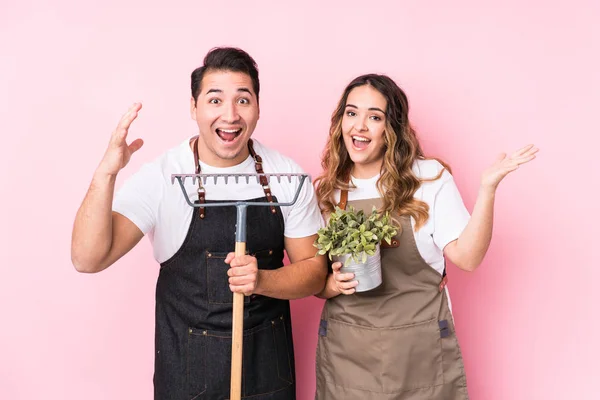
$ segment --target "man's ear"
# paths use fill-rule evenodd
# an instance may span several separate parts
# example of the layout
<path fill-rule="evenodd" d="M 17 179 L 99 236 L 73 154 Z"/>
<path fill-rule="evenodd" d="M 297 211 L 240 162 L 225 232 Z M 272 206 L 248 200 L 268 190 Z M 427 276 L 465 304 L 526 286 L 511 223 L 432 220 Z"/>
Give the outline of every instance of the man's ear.
<path fill-rule="evenodd" d="M 195 99 L 192 97 L 191 96 L 190 103 L 190 115 L 193 120 L 196 120 L 196 99 Z"/>

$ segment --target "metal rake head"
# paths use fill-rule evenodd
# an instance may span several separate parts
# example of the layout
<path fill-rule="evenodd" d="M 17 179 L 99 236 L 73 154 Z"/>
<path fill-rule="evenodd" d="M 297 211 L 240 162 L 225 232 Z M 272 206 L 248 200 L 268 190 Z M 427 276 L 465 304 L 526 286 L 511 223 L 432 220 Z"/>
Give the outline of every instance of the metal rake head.
<path fill-rule="evenodd" d="M 277 179 L 280 184 L 282 178 L 287 178 L 290 183 L 292 182 L 292 178 L 296 177 L 303 180 L 308 178 L 310 182 L 310 176 L 306 174 L 290 173 L 247 173 L 241 174 L 172 174 L 171 179 L 173 184 L 176 180 L 184 184 L 186 179 L 191 178 L 192 180 L 192 184 L 196 184 L 197 180 L 201 180 L 202 184 L 206 184 L 208 180 L 212 178 L 214 184 L 217 184 L 219 178 L 223 178 L 224 183 L 227 184 L 230 178 L 239 183 L 240 179 L 245 180 L 248 185 L 250 183 L 250 179 L 255 178 L 256 183 L 261 183 L 261 177 L 266 178 L 267 182 L 270 182 L 271 178 Z"/>
<path fill-rule="evenodd" d="M 242 174 L 172 174 L 171 179 L 172 183 L 178 182 L 181 188 L 187 203 L 193 207 L 200 207 L 199 204 L 194 203 L 190 200 L 184 185 L 187 178 L 192 179 L 192 184 L 199 182 L 205 183 L 212 178 L 215 185 L 222 177 L 224 184 L 228 184 L 229 180 L 232 179 L 237 183 L 241 180 L 245 180 L 248 185 L 253 177 L 258 184 L 265 186 L 273 178 L 279 182 L 286 177 L 291 184 L 293 178 L 298 179 L 298 185 L 294 196 L 291 201 L 286 203 L 268 202 L 251 202 L 241 201 L 221 202 L 213 204 L 202 203 L 201 207 L 222 206 L 227 206 L 231 205 L 238 206 L 288 206 L 292 205 L 296 202 L 302 187 L 306 179 L 310 180 L 309 174 L 291 173 L 246 173 Z M 261 181 L 264 179 L 264 183 Z"/>

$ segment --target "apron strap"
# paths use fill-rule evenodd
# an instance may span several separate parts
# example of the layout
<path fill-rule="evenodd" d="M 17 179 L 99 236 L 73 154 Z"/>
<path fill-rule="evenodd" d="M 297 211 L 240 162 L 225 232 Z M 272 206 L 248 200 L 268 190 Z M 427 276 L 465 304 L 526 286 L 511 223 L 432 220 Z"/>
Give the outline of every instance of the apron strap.
<path fill-rule="evenodd" d="M 252 139 L 248 140 L 248 147 L 250 155 L 254 158 L 256 171 L 259 175 L 260 183 L 262 186 L 268 202 L 273 204 L 273 198 L 269 184 L 268 179 L 263 175 L 264 173 L 262 166 L 262 158 L 255 152 Z M 274 215 L 276 213 L 276 209 L 274 206 L 270 206 L 271 211 Z"/>
<path fill-rule="evenodd" d="M 198 144 L 198 135 L 190 140 L 191 145 L 193 150 L 195 167 L 195 174 L 201 174 L 201 168 L 199 163 Z M 202 180 L 198 178 L 198 191 L 197 189 L 198 197 L 198 201 L 201 205 L 205 203 L 205 190 L 202 184 Z M 204 220 L 205 214 L 205 207 L 199 207 L 199 217 Z"/>
<path fill-rule="evenodd" d="M 253 145 L 253 141 L 250 139 L 248 143 L 249 154 L 252 156 L 255 162 L 255 168 L 258 174 L 264 174 L 262 166 L 262 159 L 254 150 Z M 199 162 L 198 145 L 198 135 L 189 140 L 193 150 L 195 167 L 195 174 L 201 174 L 201 167 Z M 260 183 L 262 186 L 266 197 L 269 203 L 273 203 L 273 197 L 268 182 L 268 180 L 264 175 L 260 175 Z M 203 204 L 206 202 L 205 190 L 202 184 L 202 180 L 198 178 L 198 203 Z M 206 212 L 206 207 L 201 206 L 199 209 L 199 218 L 204 219 Z M 270 206 L 272 214 L 276 214 L 276 209 L 274 206 Z"/>
<path fill-rule="evenodd" d="M 444 269 L 442 275 L 442 279 L 439 285 L 439 291 L 442 292 L 446 286 L 448 282 L 448 277 L 446 273 L 446 269 L 445 264 L 444 262 Z"/>
<path fill-rule="evenodd" d="M 343 210 L 345 210 L 347 205 L 348 199 L 348 190 L 344 190 L 346 189 L 340 191 L 340 200 L 338 204 L 338 208 L 339 207 Z"/>

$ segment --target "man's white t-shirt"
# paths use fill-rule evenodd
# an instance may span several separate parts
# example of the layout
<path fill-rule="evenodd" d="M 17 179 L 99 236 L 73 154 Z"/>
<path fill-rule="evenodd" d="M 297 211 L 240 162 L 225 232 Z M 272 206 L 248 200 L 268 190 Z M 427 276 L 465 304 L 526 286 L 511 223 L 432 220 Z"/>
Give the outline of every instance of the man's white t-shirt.
<path fill-rule="evenodd" d="M 160 264 L 172 257 L 182 245 L 187 234 L 194 209 L 185 200 L 182 190 L 178 182 L 171 183 L 171 174 L 190 174 L 195 173 L 194 156 L 187 139 L 178 146 L 171 149 L 153 161 L 145 165 L 137 172 L 125 181 L 114 197 L 113 210 L 131 220 L 144 234 L 148 234 L 153 246 L 155 258 Z M 324 225 L 311 182 L 306 179 L 295 205 L 280 207 L 285 223 L 284 236 L 290 238 L 300 238 L 313 235 Z M 225 184 L 222 177 L 215 183 L 211 177 L 204 185 L 207 200 L 247 200 L 265 196 L 262 186 L 253 178 L 247 184 L 245 178 L 236 183 L 232 178 Z M 289 158 L 253 140 L 255 152 L 262 157 L 264 173 L 304 173 L 301 167 Z M 271 178 L 269 185 L 278 202 L 290 202 L 293 198 L 299 183 L 298 178 L 276 180 Z M 224 168 L 212 167 L 201 162 L 201 172 L 207 174 L 256 173 L 254 160 L 250 155 L 246 160 L 236 166 Z M 188 177 L 185 181 L 185 189 L 191 201 L 197 200 L 197 186 Z M 232 227 L 232 236 L 236 228 Z M 210 207 L 205 211 L 210 214 Z"/>
<path fill-rule="evenodd" d="M 415 220 L 411 218 L 414 234 L 418 250 L 423 260 L 441 274 L 445 266 L 443 250 L 446 245 L 459 237 L 469 221 L 470 215 L 465 206 L 452 176 L 448 171 L 444 170 L 440 178 L 436 180 L 423 182 L 414 197 L 428 204 L 429 208 L 429 217 L 425 225 L 417 231 L 414 230 Z M 376 184 L 380 175 L 367 179 L 358 179 L 352 176 L 352 182 L 356 188 L 349 191 L 348 200 L 360 200 L 380 197 Z M 437 160 L 417 160 L 413 166 L 413 170 L 417 177 L 427 179 L 436 177 L 444 167 Z M 335 195 L 338 202 L 340 194 L 338 190 Z"/>

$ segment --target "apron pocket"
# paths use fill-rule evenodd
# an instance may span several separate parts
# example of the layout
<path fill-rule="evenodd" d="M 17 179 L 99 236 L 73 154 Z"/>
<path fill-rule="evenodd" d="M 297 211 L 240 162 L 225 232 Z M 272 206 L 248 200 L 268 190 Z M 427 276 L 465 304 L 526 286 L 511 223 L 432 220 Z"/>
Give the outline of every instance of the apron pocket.
<path fill-rule="evenodd" d="M 380 376 L 381 362 L 380 329 L 350 324 L 335 320 L 328 319 L 326 335 L 319 335 L 319 356 L 318 363 L 320 371 L 326 380 L 343 387 L 374 392 L 382 392 L 382 385 Z"/>
<path fill-rule="evenodd" d="M 224 252 L 216 252 L 206 251 L 205 253 L 207 276 L 207 296 L 209 304 L 233 304 L 233 294 L 229 288 L 229 285 L 227 272 L 230 267 L 224 261 L 228 253 Z M 272 264 L 273 250 L 269 249 L 265 249 L 251 254 L 257 259 L 259 269 L 271 269 L 275 268 Z M 244 305 L 249 304 L 250 300 L 249 296 L 244 296 Z"/>
<path fill-rule="evenodd" d="M 442 365 L 442 353 L 440 331 L 437 318 L 424 322 L 381 330 L 381 347 L 380 360 L 382 368 L 382 379 L 383 391 L 387 393 L 393 393 L 436 386 L 444 383 Z"/>
<path fill-rule="evenodd" d="M 284 318 L 281 316 L 249 331 L 244 335 L 243 354 L 243 396 L 256 396 L 275 392 L 289 387 L 293 382 L 291 360 L 288 345 L 288 334 Z"/>
<path fill-rule="evenodd" d="M 204 394 L 207 388 L 206 381 L 206 362 L 208 354 L 206 345 L 207 345 L 206 337 L 207 331 L 193 328 L 189 328 L 188 331 L 187 358 L 187 364 L 186 369 L 187 373 L 188 393 L 188 398 L 192 400 L 201 398 L 200 396 Z"/>
<path fill-rule="evenodd" d="M 244 331 L 243 347 L 242 388 L 243 397 L 267 394 L 282 390 L 293 384 L 291 361 L 288 346 L 288 334 L 283 315 L 256 327 Z M 190 399 L 199 400 L 205 395 L 213 396 L 217 393 L 229 393 L 231 370 L 231 354 L 232 348 L 231 331 L 215 331 L 189 328 L 187 361 L 188 379 L 188 393 Z"/>
<path fill-rule="evenodd" d="M 257 260 L 259 269 L 276 269 L 284 265 L 283 264 L 282 261 L 276 262 L 272 262 L 276 256 L 275 252 L 271 249 L 265 249 L 251 253 Z M 284 257 L 280 256 L 278 257 L 281 259 Z"/>
<path fill-rule="evenodd" d="M 330 318 L 327 322 L 327 329 L 325 335 L 320 335 L 317 365 L 319 371 L 326 380 L 343 387 L 378 393 L 395 393 L 443 384 L 442 358 L 439 327 L 437 319 L 405 326 L 390 328 L 376 328 L 350 324 Z"/>
<path fill-rule="evenodd" d="M 233 292 L 230 291 L 227 272 L 230 267 L 224 261 L 228 253 L 224 252 L 215 252 L 205 251 L 207 278 L 207 296 L 209 304 L 233 304 Z M 247 305 L 250 301 L 249 296 L 244 296 L 244 304 Z"/>

